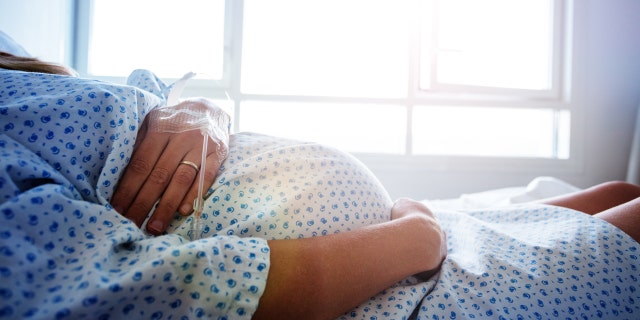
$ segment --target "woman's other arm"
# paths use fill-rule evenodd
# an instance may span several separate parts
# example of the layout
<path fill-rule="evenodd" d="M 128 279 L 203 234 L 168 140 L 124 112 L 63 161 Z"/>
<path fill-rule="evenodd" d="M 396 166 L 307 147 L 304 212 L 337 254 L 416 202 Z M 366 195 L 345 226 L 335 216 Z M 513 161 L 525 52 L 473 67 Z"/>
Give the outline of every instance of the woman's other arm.
<path fill-rule="evenodd" d="M 427 271 L 434 273 L 439 267 L 446 253 L 446 241 L 444 233 L 430 211 L 423 205 L 417 202 L 408 200 L 399 200 L 392 210 L 392 221 L 348 232 L 321 237 L 292 240 L 276 240 L 269 243 L 271 250 L 271 266 L 266 287 L 254 319 L 331 319 L 343 314 L 393 284 L 408 276 Z"/>

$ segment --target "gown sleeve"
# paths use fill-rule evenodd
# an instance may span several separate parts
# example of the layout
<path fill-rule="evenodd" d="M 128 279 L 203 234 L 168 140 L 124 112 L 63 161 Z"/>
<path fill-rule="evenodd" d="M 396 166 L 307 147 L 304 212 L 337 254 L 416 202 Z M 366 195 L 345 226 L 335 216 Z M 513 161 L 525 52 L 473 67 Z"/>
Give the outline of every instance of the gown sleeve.
<path fill-rule="evenodd" d="M 139 126 L 148 112 L 163 103 L 166 87 L 151 73 L 139 71 L 132 76 L 134 86 L 110 84 L 98 81 L 56 75 L 0 70 L 0 288 L 0 318 L 124 318 L 250 318 L 264 290 L 269 267 L 269 249 L 264 239 L 220 236 L 191 242 L 177 234 L 151 237 L 111 208 L 108 201 L 131 154 Z"/>

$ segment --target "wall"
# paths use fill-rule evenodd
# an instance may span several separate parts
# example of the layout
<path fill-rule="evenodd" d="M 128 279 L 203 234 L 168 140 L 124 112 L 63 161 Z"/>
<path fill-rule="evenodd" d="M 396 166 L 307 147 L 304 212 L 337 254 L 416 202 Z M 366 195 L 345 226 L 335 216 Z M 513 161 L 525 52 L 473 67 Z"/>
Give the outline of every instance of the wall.
<path fill-rule="evenodd" d="M 635 119 L 636 109 L 640 104 L 640 37 L 637 32 L 640 28 L 640 1 L 629 0 L 625 1 L 590 1 L 587 25 L 585 59 L 583 67 L 588 70 L 586 76 L 586 86 L 583 99 L 587 113 L 585 121 L 587 132 L 585 133 L 586 149 L 585 174 L 579 182 L 592 183 L 610 179 L 624 179 L 627 167 L 625 161 L 630 152 L 630 146 Z"/>
<path fill-rule="evenodd" d="M 436 198 L 456 196 L 461 193 L 521 185 L 525 184 L 536 176 L 553 175 L 580 187 L 584 187 L 608 180 L 625 179 L 636 110 L 640 102 L 640 37 L 636 34 L 640 27 L 640 0 L 576 0 L 576 43 L 573 63 L 577 81 L 573 83 L 576 94 L 573 98 L 582 110 L 575 120 L 582 129 L 578 134 L 580 144 L 581 162 L 570 172 L 551 168 L 513 171 L 495 170 L 472 171 L 430 170 L 416 171 L 408 168 L 399 169 L 373 161 L 365 161 L 379 177 L 393 197 L 408 196 L 416 198 Z M 70 29 L 71 1 L 61 0 L 0 0 L 0 28 L 22 43 L 28 51 L 43 59 L 67 63 L 64 57 L 70 47 L 67 35 Z"/>
<path fill-rule="evenodd" d="M 71 40 L 70 36 L 71 28 L 72 1 L 66 0 L 0 0 L 0 30 L 6 33 L 19 43 L 32 55 L 47 61 L 52 61 L 68 64 L 70 60 Z"/>

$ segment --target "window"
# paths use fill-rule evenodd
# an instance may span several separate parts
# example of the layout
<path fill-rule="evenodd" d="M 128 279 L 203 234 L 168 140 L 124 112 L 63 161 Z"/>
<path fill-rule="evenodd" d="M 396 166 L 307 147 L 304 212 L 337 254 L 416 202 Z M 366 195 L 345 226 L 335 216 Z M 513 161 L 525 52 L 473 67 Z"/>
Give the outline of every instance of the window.
<path fill-rule="evenodd" d="M 86 73 L 93 75 L 108 76 L 126 76 L 138 68 L 153 70 L 158 76 L 168 78 L 178 78 L 190 71 L 199 72 L 203 78 L 221 79 L 223 71 L 224 0 L 187 0 L 178 2 L 169 0 L 93 0 L 91 4 L 90 35 L 86 44 L 88 54 L 87 58 Z"/>
<path fill-rule="evenodd" d="M 395 105 L 389 105 L 326 103 L 292 102 L 264 102 L 248 101 L 243 104 L 240 114 L 242 121 L 242 127 L 248 127 L 257 132 L 268 132 L 273 135 L 290 137 L 310 141 L 318 140 L 318 133 L 322 133 L 321 137 L 323 142 L 330 145 L 339 146 L 352 152 L 364 153 L 393 154 L 405 154 L 405 149 L 406 115 L 403 108 Z M 289 119 L 287 123 L 274 126 L 272 121 L 264 121 L 275 116 L 281 119 Z M 358 125 L 354 131 L 354 123 Z"/>
<path fill-rule="evenodd" d="M 420 87 L 424 90 L 435 90 L 443 88 L 463 90 L 485 88 L 484 92 L 508 93 L 512 90 L 521 90 L 516 94 L 552 94 L 556 85 L 554 62 L 559 56 L 559 46 L 555 46 L 555 37 L 560 35 L 559 30 L 553 30 L 556 25 L 555 13 L 560 13 L 560 6 L 553 6 L 559 3 L 552 0 L 485 0 L 481 1 L 463 0 L 449 0 L 445 1 L 429 1 L 430 5 L 422 10 L 433 19 L 422 19 L 422 41 Z"/>
<path fill-rule="evenodd" d="M 243 47 L 241 88 L 243 92 L 273 95 L 317 96 L 375 98 L 400 98 L 406 96 L 409 63 L 408 40 L 409 25 L 406 17 L 409 10 L 408 1 L 327 0 L 321 1 L 270 0 L 245 0 L 244 5 Z"/>
<path fill-rule="evenodd" d="M 414 150 L 415 154 L 510 157 L 522 157 L 567 159 L 569 155 L 568 135 L 565 130 L 569 128 L 569 112 L 560 110 L 529 108 L 511 108 L 452 106 L 420 106 L 414 108 L 413 118 L 414 138 Z"/>
<path fill-rule="evenodd" d="M 566 87 L 563 40 L 570 40 L 564 30 L 565 1 L 548 0 L 386 0 L 382 1 L 349 0 L 298 1 L 294 0 L 158 1 L 93 0 L 90 8 L 81 10 L 91 13 L 90 31 L 86 36 L 88 49 L 85 71 L 93 75 L 124 76 L 134 68 L 149 68 L 165 78 L 176 78 L 188 71 L 201 72 L 216 82 L 198 82 L 194 84 L 196 94 L 221 97 L 213 88 L 222 86 L 235 105 L 236 129 L 329 143 L 353 152 L 402 156 L 434 156 L 569 159 L 571 155 L 570 137 L 573 109 L 563 93 Z"/>

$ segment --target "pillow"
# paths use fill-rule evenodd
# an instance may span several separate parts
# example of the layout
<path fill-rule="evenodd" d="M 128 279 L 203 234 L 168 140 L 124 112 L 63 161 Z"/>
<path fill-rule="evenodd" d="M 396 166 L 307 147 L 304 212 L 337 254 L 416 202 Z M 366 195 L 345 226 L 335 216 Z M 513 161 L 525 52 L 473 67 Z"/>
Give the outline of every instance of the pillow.
<path fill-rule="evenodd" d="M 14 55 L 19 56 L 30 57 L 29 53 L 19 44 L 4 32 L 0 31 L 0 50 Z"/>

